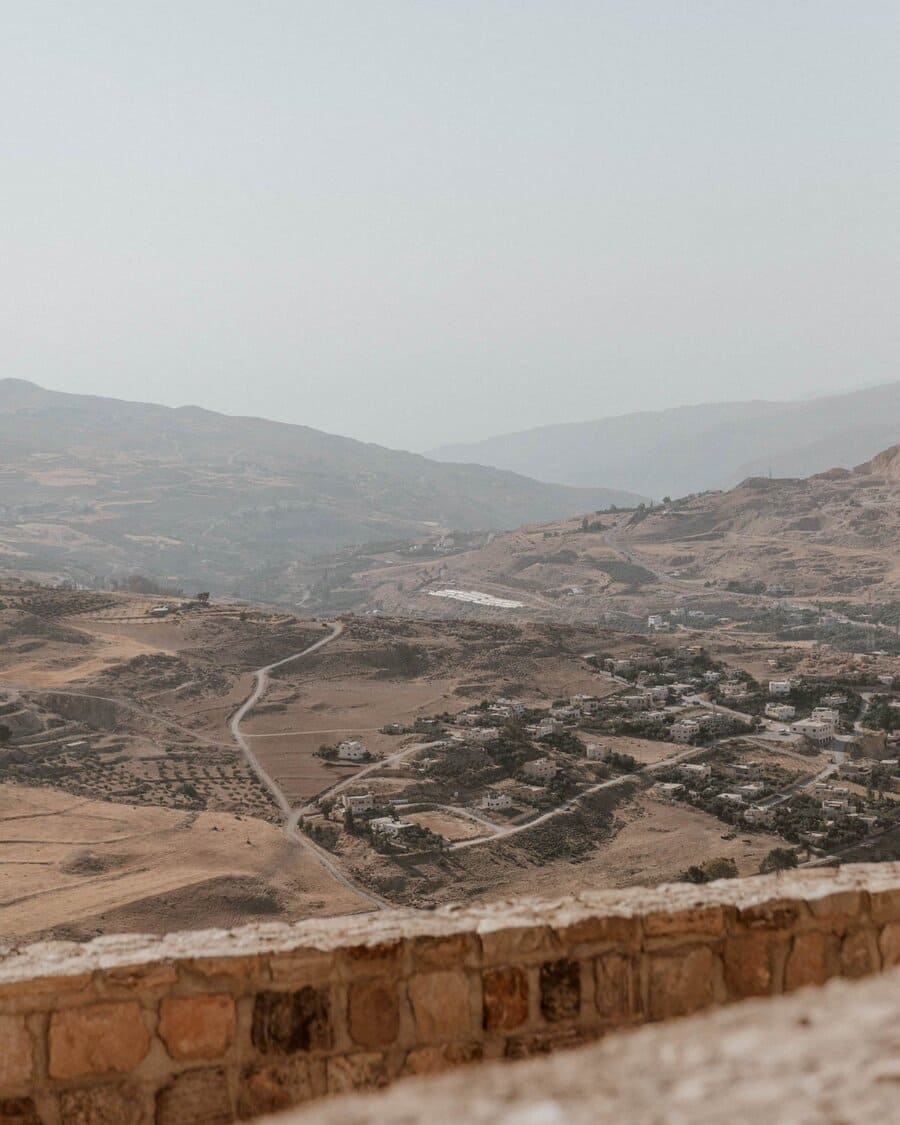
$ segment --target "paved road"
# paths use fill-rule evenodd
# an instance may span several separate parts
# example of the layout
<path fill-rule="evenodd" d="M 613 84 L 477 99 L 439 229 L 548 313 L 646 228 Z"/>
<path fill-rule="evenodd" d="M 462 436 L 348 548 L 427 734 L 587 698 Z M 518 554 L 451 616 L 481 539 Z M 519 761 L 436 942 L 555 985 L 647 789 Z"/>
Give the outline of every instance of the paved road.
<path fill-rule="evenodd" d="M 573 809 L 586 797 L 600 790 L 615 787 L 627 782 L 639 781 L 637 774 L 628 774 L 596 784 L 572 797 L 561 805 L 524 824 L 499 827 L 493 835 L 460 841 L 446 847 L 445 851 L 454 851 L 481 845 L 509 837 L 531 829 L 536 826 Z"/>
<path fill-rule="evenodd" d="M 369 902 L 376 910 L 392 906 L 386 900 L 357 884 L 347 876 L 332 856 L 302 832 L 298 824 L 304 810 L 294 810 L 281 788 L 260 762 L 241 729 L 241 724 L 265 693 L 273 670 L 314 653 L 340 636 L 345 627 L 338 621 L 332 625 L 329 634 L 301 651 L 257 669 L 254 673 L 254 686 L 252 692 L 230 720 L 229 728 L 249 767 L 270 794 L 285 818 L 285 833 L 294 841 L 308 852 L 341 884 Z"/>

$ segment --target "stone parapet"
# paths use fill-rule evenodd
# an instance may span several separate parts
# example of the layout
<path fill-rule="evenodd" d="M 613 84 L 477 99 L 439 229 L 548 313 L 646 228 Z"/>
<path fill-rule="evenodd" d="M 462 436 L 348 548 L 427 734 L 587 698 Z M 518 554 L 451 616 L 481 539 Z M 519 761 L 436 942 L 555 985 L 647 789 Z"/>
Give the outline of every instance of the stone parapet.
<path fill-rule="evenodd" d="M 329 1099 L 264 1121 L 266 1125 L 423 1125 L 454 1120 L 469 1125 L 662 1125 L 838 1125 L 885 1125 L 898 1119 L 900 1068 L 900 969 L 879 980 L 834 981 L 821 989 L 805 989 L 795 995 L 754 1001 L 640 1029 L 574 1050 L 507 1065 L 489 1064 L 463 1072 L 401 1081 L 390 1090 Z"/>
<path fill-rule="evenodd" d="M 900 963 L 900 864 L 882 864 L 692 886 L 592 893 L 554 902 L 522 900 L 424 914 L 402 911 L 288 925 L 264 924 L 223 931 L 101 938 L 87 944 L 45 943 L 7 952 L 0 963 L 0 1124 L 103 1122 L 168 1125 L 248 1119 L 323 1095 L 382 1086 L 402 1075 L 424 1074 L 481 1059 L 514 1059 L 595 1039 L 614 1029 L 675 1017 L 747 997 L 769 996 L 838 976 L 857 977 Z"/>

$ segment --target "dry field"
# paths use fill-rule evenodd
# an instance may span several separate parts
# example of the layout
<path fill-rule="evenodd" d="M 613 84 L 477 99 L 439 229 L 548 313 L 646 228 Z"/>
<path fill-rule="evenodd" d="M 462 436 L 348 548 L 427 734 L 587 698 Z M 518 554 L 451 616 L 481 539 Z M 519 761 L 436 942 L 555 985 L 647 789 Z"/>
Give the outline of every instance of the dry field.
<path fill-rule="evenodd" d="M 219 813 L 180 813 L 161 808 L 137 807 L 72 797 L 55 789 L 0 785 L 0 936 L 6 940 L 41 934 L 80 939 L 111 931 L 164 932 L 171 929 L 234 925 L 261 917 L 294 919 L 353 912 L 366 906 L 356 895 L 336 883 L 317 863 L 290 843 L 280 830 L 260 820 Z"/>
<path fill-rule="evenodd" d="M 683 804 L 668 804 L 643 793 L 615 809 L 615 831 L 576 860 L 547 860 L 538 865 L 522 845 L 486 845 L 455 853 L 452 879 L 434 895 L 436 901 L 489 901 L 505 897 L 525 895 L 557 896 L 589 889 L 611 889 L 636 885 L 652 886 L 672 881 L 692 863 L 719 856 L 734 859 L 742 876 L 755 873 L 768 850 L 785 844 L 780 838 L 764 833 L 740 833 L 732 840 L 722 838 L 730 833 L 729 827 L 717 819 Z"/>

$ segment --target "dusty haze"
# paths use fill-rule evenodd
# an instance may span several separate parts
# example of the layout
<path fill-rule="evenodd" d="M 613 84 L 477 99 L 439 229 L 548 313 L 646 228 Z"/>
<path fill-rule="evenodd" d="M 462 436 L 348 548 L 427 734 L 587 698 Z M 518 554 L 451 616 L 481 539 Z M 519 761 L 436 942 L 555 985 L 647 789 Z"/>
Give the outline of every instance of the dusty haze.
<path fill-rule="evenodd" d="M 852 390 L 896 377 L 898 275 L 893 232 L 898 188 L 898 10 L 894 4 L 678 5 L 659 2 L 483 4 L 240 2 L 47 4 L 6 5 L 0 67 L 4 127 L 1 373 L 64 390 L 254 414 L 415 450 L 536 426 L 680 404 Z"/>

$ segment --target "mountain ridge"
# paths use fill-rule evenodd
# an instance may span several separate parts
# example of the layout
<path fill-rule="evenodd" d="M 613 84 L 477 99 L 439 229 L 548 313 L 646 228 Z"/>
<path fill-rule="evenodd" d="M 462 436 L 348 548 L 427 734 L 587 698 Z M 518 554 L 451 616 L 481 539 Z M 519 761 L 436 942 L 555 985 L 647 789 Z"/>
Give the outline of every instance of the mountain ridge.
<path fill-rule="evenodd" d="M 616 490 L 574 488 L 532 481 L 507 470 L 433 462 L 425 457 L 282 422 L 228 416 L 193 406 L 179 408 L 52 391 L 22 380 L 0 379 L 0 526 L 7 562 L 21 569 L 53 571 L 78 577 L 138 570 L 227 587 L 270 564 L 359 541 L 420 534 L 442 528 L 497 529 L 591 507 L 637 503 L 641 497 Z"/>
<path fill-rule="evenodd" d="M 751 475 L 809 476 L 836 463 L 857 464 L 900 438 L 900 381 L 810 400 L 779 402 L 761 400 L 681 406 L 659 411 L 643 411 L 599 419 L 556 424 L 464 444 L 447 445 L 428 451 L 428 456 L 455 462 L 467 460 L 520 472 L 556 483 L 585 486 L 601 474 L 611 487 L 627 479 L 631 489 L 659 498 L 730 487 Z"/>

